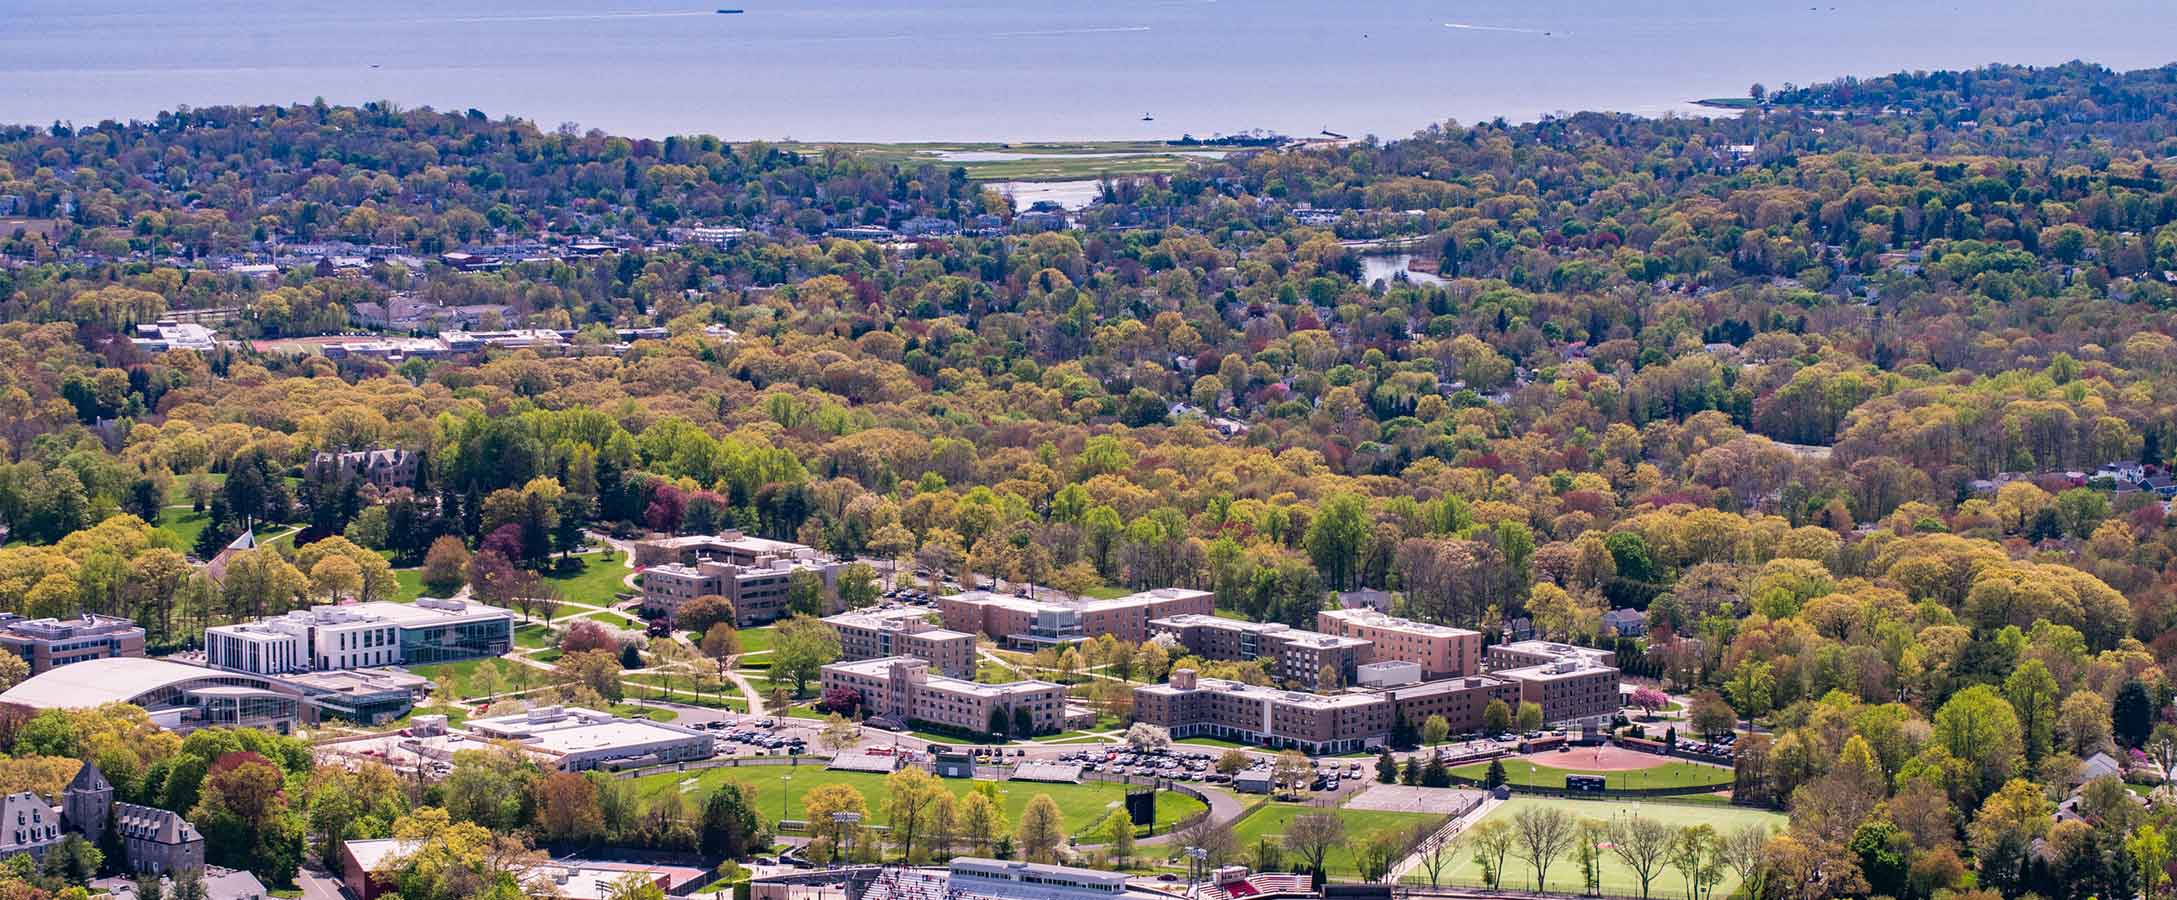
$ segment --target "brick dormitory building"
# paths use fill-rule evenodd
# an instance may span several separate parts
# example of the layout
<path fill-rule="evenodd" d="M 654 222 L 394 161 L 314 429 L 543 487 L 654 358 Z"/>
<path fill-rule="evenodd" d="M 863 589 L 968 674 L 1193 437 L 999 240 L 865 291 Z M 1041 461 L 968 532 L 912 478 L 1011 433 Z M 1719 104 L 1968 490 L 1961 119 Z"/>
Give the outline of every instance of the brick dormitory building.
<path fill-rule="evenodd" d="M 900 723 L 925 723 L 979 734 L 989 730 L 994 709 L 1004 716 L 1010 730 L 1019 710 L 1025 711 L 1035 734 L 1062 731 L 1067 719 L 1065 685 L 1028 679 L 1004 684 L 984 684 L 930 672 L 930 662 L 906 656 L 831 663 L 821 669 L 821 686 L 827 694 L 840 689 L 854 692 L 869 715 L 886 717 Z"/>
<path fill-rule="evenodd" d="M 1566 723 L 1604 720 L 1619 710 L 1619 671 L 1611 665 L 1609 652 L 1530 641 L 1491 649 L 1489 670 L 1472 669 L 1445 677 L 1426 677 L 1425 665 L 1463 666 L 1469 657 L 1461 647 L 1466 631 L 1395 620 L 1386 624 L 1410 636 L 1430 639 L 1407 643 L 1397 658 L 1385 660 L 1377 644 L 1378 661 L 1358 666 L 1360 686 L 1321 694 L 1201 677 L 1191 669 L 1174 669 L 1167 684 L 1140 686 L 1134 692 L 1135 720 L 1165 727 L 1176 738 L 1204 736 L 1319 754 L 1347 753 L 1382 745 L 1401 722 L 1415 728 L 1432 716 L 1443 716 L 1454 734 L 1482 731 L 1485 711 L 1494 700 L 1515 708 L 1523 701 L 1539 704 L 1547 722 Z M 1257 641 L 1274 640 L 1279 631 L 1227 628 L 1232 635 L 1254 634 Z M 1203 647 L 1223 646 L 1199 635 Z"/>
<path fill-rule="evenodd" d="M 1183 614 L 1212 615 L 1214 599 L 1209 592 L 1182 588 L 1159 588 L 1113 599 L 1027 598 L 977 589 L 939 598 L 936 605 L 946 629 L 986 636 L 1009 648 L 1033 650 L 1112 634 L 1118 640 L 1137 644 L 1151 637 L 1150 620 Z"/>
<path fill-rule="evenodd" d="M 791 577 L 798 571 L 810 571 L 821 580 L 827 604 L 836 604 L 838 576 L 845 564 L 807 545 L 748 536 L 736 531 L 717 535 L 674 537 L 642 542 L 635 545 L 635 562 L 642 567 L 642 611 L 648 615 L 672 616 L 681 605 L 699 596 L 718 595 L 729 601 L 734 609 L 736 627 L 758 626 L 787 616 Z"/>

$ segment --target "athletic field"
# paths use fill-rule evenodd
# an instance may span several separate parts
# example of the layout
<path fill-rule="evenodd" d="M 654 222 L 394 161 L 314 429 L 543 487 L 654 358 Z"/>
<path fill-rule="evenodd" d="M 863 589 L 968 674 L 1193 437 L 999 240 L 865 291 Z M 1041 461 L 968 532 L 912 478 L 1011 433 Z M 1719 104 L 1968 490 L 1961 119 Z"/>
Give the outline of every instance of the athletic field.
<path fill-rule="evenodd" d="M 1701 804 L 1515 797 L 1489 813 L 1485 819 L 1509 822 L 1524 808 L 1555 806 L 1577 817 L 1608 821 L 1612 816 L 1637 815 L 1678 827 L 1708 824 L 1722 835 L 1746 826 L 1766 824 L 1780 831 L 1787 822 L 1783 814 L 1720 804 Z M 1547 891 L 1582 894 L 1586 887 L 1576 849 L 1569 848 L 1550 864 Z M 1482 866 L 1473 859 L 1475 849 L 1464 835 L 1453 850 L 1455 860 L 1446 867 L 1443 885 L 1483 886 Z M 1603 893 L 1638 897 L 1640 892 L 1638 880 L 1607 848 L 1600 851 Z M 1503 888 L 1510 890 L 1534 890 L 1534 868 L 1518 857 L 1516 843 L 1513 853 L 1506 855 Z M 1683 876 L 1666 866 L 1651 883 L 1652 898 L 1682 898 L 1687 896 Z M 1739 882 L 1727 869 L 1724 881 L 1713 892 L 1713 897 L 1728 897 Z M 1427 870 L 1419 868 L 1405 879 L 1409 883 L 1427 883 Z"/>

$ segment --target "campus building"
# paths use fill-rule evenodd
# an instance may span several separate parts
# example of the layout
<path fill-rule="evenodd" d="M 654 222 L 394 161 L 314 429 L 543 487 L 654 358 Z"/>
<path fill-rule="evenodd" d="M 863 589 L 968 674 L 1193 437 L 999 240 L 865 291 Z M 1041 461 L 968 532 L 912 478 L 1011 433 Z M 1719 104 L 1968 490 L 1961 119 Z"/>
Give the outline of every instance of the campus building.
<path fill-rule="evenodd" d="M 992 685 L 932 673 L 930 662 L 909 656 L 831 663 L 821 669 L 821 686 L 827 693 L 836 689 L 854 691 L 872 716 L 884 716 L 901 723 L 920 722 L 976 733 L 989 732 L 993 710 L 1002 713 L 1010 730 L 1019 710 L 1025 710 L 1035 734 L 1055 732 L 1064 727 L 1066 687 L 1032 679 Z"/>
<path fill-rule="evenodd" d="M 1453 735 L 1483 731 L 1485 711 L 1493 701 L 1504 701 L 1508 712 L 1515 711 L 1521 699 L 1522 684 L 1490 675 L 1474 675 L 1391 687 L 1381 693 L 1394 704 L 1399 719 L 1417 730 L 1432 716 L 1443 716 Z"/>
<path fill-rule="evenodd" d="M 1166 684 L 1141 686 L 1134 690 L 1135 720 L 1165 727 L 1174 738 L 1207 737 L 1244 742 L 1277 749 L 1295 748 L 1314 755 L 1352 752 L 1380 744 L 1394 726 L 1394 707 L 1378 694 L 1356 692 L 1321 694 L 1291 691 L 1199 676 L 1193 669 L 1175 669 Z"/>
<path fill-rule="evenodd" d="M 928 622 L 928 610 L 913 607 L 850 611 L 821 620 L 835 631 L 839 640 L 841 660 L 851 661 L 901 656 L 915 657 L 927 661 L 942 675 L 971 680 L 977 668 L 976 640 L 973 635 L 943 628 Z"/>
<path fill-rule="evenodd" d="M 1268 657 L 1274 661 L 1272 677 L 1301 685 L 1313 690 L 1335 690 L 1357 683 L 1360 667 L 1372 661 L 1372 643 L 1364 639 L 1324 634 L 1275 623 L 1257 623 L 1196 614 L 1183 614 L 1148 621 L 1151 636 L 1170 635 L 1190 654 L 1212 660 L 1253 660 Z"/>
<path fill-rule="evenodd" d="M 0 858 L 26 853 L 38 859 L 71 834 L 79 834 L 94 845 L 101 844 L 109 827 L 114 828 L 113 842 L 124 854 L 117 862 L 134 872 L 160 874 L 204 868 L 204 839 L 194 827 L 179 814 L 156 808 L 114 801 L 114 788 L 93 762 L 85 761 L 63 791 L 58 804 L 49 804 L 33 792 L 23 791 L 0 798 Z"/>
<path fill-rule="evenodd" d="M 1521 683 L 1492 675 L 1477 675 L 1370 690 L 1355 689 L 1326 693 L 1300 692 L 1202 677 L 1189 668 L 1173 670 L 1168 684 L 1140 686 L 1134 690 L 1135 720 L 1164 727 L 1176 738 L 1205 736 L 1315 754 L 1347 753 L 1382 745 L 1401 722 L 1417 730 L 1431 715 L 1442 715 L 1455 733 L 1481 731 L 1484 712 L 1492 701 L 1502 700 L 1511 707 L 1521 699 Z"/>
<path fill-rule="evenodd" d="M 30 619 L 14 614 L 0 614 L 0 646 L 24 659 L 33 675 L 59 666 L 91 659 L 144 656 L 146 631 L 130 619 L 85 613 L 77 617 L 66 619 L 46 618 Z"/>
<path fill-rule="evenodd" d="M 1481 671 L 1482 635 L 1476 631 L 1391 616 L 1371 608 L 1322 610 L 1317 615 L 1316 630 L 1328 634 L 1371 641 L 1373 660 L 1403 660 L 1419 664 L 1429 679 L 1475 674 Z"/>
<path fill-rule="evenodd" d="M 947 896 L 965 895 L 978 897 L 1013 898 L 1020 900 L 1115 900 L 1125 894 L 1128 875 L 1122 872 L 987 858 L 959 857 L 950 861 L 946 889 Z"/>
<path fill-rule="evenodd" d="M 664 764 L 707 759 L 715 755 L 715 741 L 708 732 L 641 718 L 628 718 L 576 707 L 545 706 L 510 715 L 467 720 L 466 730 L 483 739 L 511 741 L 564 772 Z"/>
<path fill-rule="evenodd" d="M 1138 644 L 1150 637 L 1150 620 L 1186 614 L 1207 616 L 1213 614 L 1213 597 L 1209 592 L 1182 588 L 1159 588 L 1113 599 L 1034 599 L 982 590 L 974 590 L 939 598 L 936 604 L 946 629 L 984 635 L 1015 649 L 1037 649 L 1111 635 L 1120 640 Z"/>
<path fill-rule="evenodd" d="M 736 532 L 713 536 L 686 536 L 636 543 L 634 559 L 642 567 L 642 607 L 645 615 L 672 617 L 681 605 L 699 596 L 718 595 L 729 601 L 734 609 L 736 627 L 753 627 L 787 616 L 791 578 L 796 571 L 811 571 L 821 580 L 827 608 L 837 603 L 837 578 L 844 565 L 835 559 L 806 545 L 746 536 Z"/>
<path fill-rule="evenodd" d="M 0 704 L 29 709 L 91 709 L 113 701 L 143 707 L 155 725 L 183 733 L 206 727 L 250 727 L 284 734 L 291 732 L 303 713 L 303 702 L 293 689 L 260 675 L 208 668 L 161 659 L 121 657 L 91 660 L 59 667 L 27 679 L 0 694 Z"/>
<path fill-rule="evenodd" d="M 323 481 L 337 483 L 360 479 L 380 488 L 413 487 L 416 483 L 423 456 L 417 452 L 396 448 L 314 453 L 306 466 L 306 474 Z"/>
<path fill-rule="evenodd" d="M 1580 659 L 1604 666 L 1614 665 L 1617 657 L 1613 651 L 1542 640 L 1528 640 L 1494 645 L 1487 649 L 1487 663 L 1492 670 L 1512 669 L 1544 665 L 1568 659 Z"/>
<path fill-rule="evenodd" d="M 428 663 L 503 655 L 512 647 L 512 615 L 503 609 L 451 599 L 423 598 L 408 604 L 382 601 L 345 605 L 321 605 L 254 622 L 206 628 L 207 663 L 216 668 L 265 675 Z"/>
<path fill-rule="evenodd" d="M 1520 700 L 1539 704 L 1547 723 L 1606 723 L 1622 706 L 1619 669 L 1579 659 L 1567 659 L 1545 665 L 1496 671 L 1491 674 L 1520 684 Z"/>

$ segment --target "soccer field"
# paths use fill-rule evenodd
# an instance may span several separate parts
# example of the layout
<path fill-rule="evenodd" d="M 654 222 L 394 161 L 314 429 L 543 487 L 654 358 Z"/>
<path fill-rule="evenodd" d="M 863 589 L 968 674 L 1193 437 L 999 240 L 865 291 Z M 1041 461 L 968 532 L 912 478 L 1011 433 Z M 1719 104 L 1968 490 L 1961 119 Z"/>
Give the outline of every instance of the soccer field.
<path fill-rule="evenodd" d="M 1749 825 L 1765 825 L 1781 830 L 1787 821 L 1782 814 L 1735 806 L 1680 804 L 1618 800 L 1581 800 L 1519 797 L 1508 801 L 1489 813 L 1487 820 L 1510 822 L 1523 808 L 1548 807 L 1560 808 L 1579 818 L 1606 820 L 1618 815 L 1638 815 L 1678 827 L 1708 824 L 1723 835 Z M 1483 886 L 1483 872 L 1470 841 L 1463 835 L 1442 880 L 1446 886 Z M 1547 890 L 1578 894 L 1586 889 L 1576 849 L 1569 849 L 1550 864 Z M 1601 888 L 1604 893 L 1636 896 L 1641 892 L 1637 878 L 1608 849 L 1601 850 Z M 1534 888 L 1534 868 L 1515 854 L 1506 855 L 1503 888 L 1529 891 Z M 1685 880 L 1675 869 L 1665 868 L 1651 881 L 1650 896 L 1657 898 L 1685 898 Z M 1724 881 L 1712 892 L 1714 897 L 1728 897 L 1739 881 L 1727 868 Z M 1418 870 L 1407 877 L 1407 883 L 1428 883 L 1426 870 Z"/>
<path fill-rule="evenodd" d="M 1609 789 L 1671 788 L 1697 786 L 1727 787 L 1734 779 L 1734 771 L 1721 767 L 1674 760 L 1651 768 L 1632 770 L 1591 770 L 1573 766 L 1558 767 L 1529 759 L 1508 758 L 1503 761 L 1507 779 L 1511 785 L 1563 789 L 1567 774 L 1596 775 L 1606 778 Z M 1486 779 L 1489 763 L 1479 763 L 1452 768 L 1452 775 L 1478 780 Z"/>

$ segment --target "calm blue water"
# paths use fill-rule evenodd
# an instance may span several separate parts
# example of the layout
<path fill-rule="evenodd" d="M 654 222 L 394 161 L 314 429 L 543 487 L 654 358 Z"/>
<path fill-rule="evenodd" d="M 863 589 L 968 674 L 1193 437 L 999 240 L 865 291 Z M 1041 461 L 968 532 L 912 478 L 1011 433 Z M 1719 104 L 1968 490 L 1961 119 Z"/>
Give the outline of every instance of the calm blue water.
<path fill-rule="evenodd" d="M 390 99 L 409 107 L 470 108 L 639 135 L 708 132 L 736 139 L 987 140 L 1161 137 L 1258 129 L 1400 136 L 1438 120 L 1521 119 L 1557 110 L 1608 109 L 1660 114 L 1692 97 L 1741 95 L 1754 80 L 1771 85 L 1893 70 L 2088 59 L 2127 69 L 2177 60 L 2177 4 L 2144 0 L 1913 2 L 1909 0 L 1678 0 L 1515 0 L 1346 2 L 1245 0 L 811 2 L 807 0 L 510 0 L 506 2 L 149 0 L 0 0 L 0 121 L 41 123 L 145 116 L 179 104 Z M 718 5 L 745 7 L 746 15 L 713 15 Z"/>

